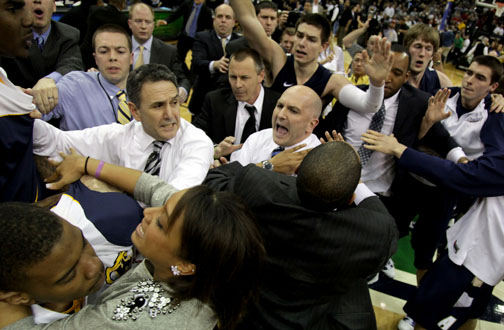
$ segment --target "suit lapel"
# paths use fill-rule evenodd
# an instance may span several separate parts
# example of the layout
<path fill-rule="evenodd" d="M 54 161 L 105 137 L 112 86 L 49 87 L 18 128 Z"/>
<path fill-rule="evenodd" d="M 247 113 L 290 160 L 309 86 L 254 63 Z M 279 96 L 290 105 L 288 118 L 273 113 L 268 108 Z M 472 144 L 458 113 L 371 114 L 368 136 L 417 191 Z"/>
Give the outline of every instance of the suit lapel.
<path fill-rule="evenodd" d="M 394 135 L 398 135 L 400 133 L 399 130 L 403 125 L 408 115 L 408 100 L 411 95 L 409 91 L 403 86 L 400 91 L 399 98 L 398 107 L 393 131 Z"/>
<path fill-rule="evenodd" d="M 226 105 L 223 110 L 224 124 L 225 132 L 230 132 L 232 136 L 233 135 L 234 135 L 236 125 L 237 109 L 238 103 L 231 91 L 229 89 L 229 93 L 225 93 L 224 96 L 227 100 Z"/>
<path fill-rule="evenodd" d="M 259 129 L 260 130 L 271 127 L 272 113 L 271 109 L 274 109 L 275 104 L 272 104 L 272 98 L 268 89 L 264 87 L 264 97 L 262 109 L 261 114 Z"/>
<path fill-rule="evenodd" d="M 157 59 L 158 51 L 158 46 L 157 41 L 154 37 L 151 44 L 150 56 L 149 63 L 158 63 L 160 62 L 158 58 Z"/>
<path fill-rule="evenodd" d="M 38 46 L 35 40 L 31 46 L 29 50 L 29 57 L 33 71 L 29 73 L 29 76 L 40 77 L 42 77 L 45 70 L 45 67 L 44 62 L 42 57 L 42 53 L 38 47 Z"/>

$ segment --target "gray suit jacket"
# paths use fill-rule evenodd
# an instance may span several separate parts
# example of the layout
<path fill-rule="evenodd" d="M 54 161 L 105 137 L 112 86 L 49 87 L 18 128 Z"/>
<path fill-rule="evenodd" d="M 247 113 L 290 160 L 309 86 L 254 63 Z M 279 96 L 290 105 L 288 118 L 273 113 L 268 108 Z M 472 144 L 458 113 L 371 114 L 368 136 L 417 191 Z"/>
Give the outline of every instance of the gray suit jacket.
<path fill-rule="evenodd" d="M 79 31 L 72 27 L 63 23 L 51 21 L 51 31 L 41 53 L 35 42 L 30 49 L 28 58 L 16 58 L 14 59 L 2 58 L 0 63 L 7 73 L 11 81 L 15 84 L 22 87 L 29 88 L 34 86 L 38 80 L 55 71 L 63 75 L 71 71 L 79 70 L 83 70 L 83 65 L 80 50 L 78 45 L 79 39 Z"/>
<path fill-rule="evenodd" d="M 182 64 L 178 58 L 176 47 L 166 44 L 162 41 L 156 38 L 153 38 L 152 44 L 151 48 L 150 63 L 165 64 L 177 77 L 179 86 L 184 87 L 187 91 L 189 93 L 191 85 L 185 74 L 183 70 Z"/>
<path fill-rule="evenodd" d="M 253 213 L 267 250 L 267 257 L 262 276 L 258 302 L 251 305 L 239 329 L 308 329 L 312 330 L 343 329 L 375 329 L 376 325 L 366 282 L 368 276 L 376 274 L 395 251 L 397 244 L 397 232 L 394 221 L 384 206 L 376 196 L 366 198 L 358 206 L 326 212 L 309 209 L 299 201 L 296 185 L 296 178 L 262 169 L 253 164 L 243 167 L 237 161 L 211 170 L 203 183 L 219 191 L 230 191 L 240 196 Z"/>

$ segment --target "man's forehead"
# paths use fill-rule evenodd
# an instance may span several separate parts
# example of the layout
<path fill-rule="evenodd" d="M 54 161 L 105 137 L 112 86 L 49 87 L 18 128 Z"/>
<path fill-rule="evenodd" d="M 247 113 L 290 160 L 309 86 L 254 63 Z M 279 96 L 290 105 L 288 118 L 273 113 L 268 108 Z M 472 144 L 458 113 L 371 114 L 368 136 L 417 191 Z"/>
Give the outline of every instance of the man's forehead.
<path fill-rule="evenodd" d="M 398 68 L 404 71 L 406 71 L 408 67 L 408 56 L 406 53 L 402 52 L 392 52 L 393 57 L 393 61 L 392 68 Z"/>
<path fill-rule="evenodd" d="M 28 277 L 50 278 L 54 278 L 58 279 L 71 268 L 80 257 L 84 239 L 80 229 L 58 216 L 63 227 L 62 233 L 60 239 L 55 243 L 50 252 L 45 258 L 41 260 L 26 271 Z M 54 269 L 57 264 L 58 268 Z"/>
<path fill-rule="evenodd" d="M 227 6 L 222 6 L 222 5 L 218 7 L 217 8 L 215 13 L 216 17 L 218 15 L 228 15 L 233 16 L 233 11 L 231 7 Z"/>
<path fill-rule="evenodd" d="M 432 42 L 426 40 L 421 37 L 420 37 L 416 39 L 412 42 L 412 46 L 414 44 L 421 44 L 426 47 L 427 46 L 434 47 L 434 44 L 433 46 Z"/>
<path fill-rule="evenodd" d="M 275 18 L 277 17 L 276 11 L 274 9 L 270 8 L 263 8 L 259 10 L 259 15 L 264 16 L 271 16 Z"/>
<path fill-rule="evenodd" d="M 121 33 L 104 31 L 97 34 L 95 39 L 96 47 L 124 47 L 128 48 L 128 41 L 125 35 Z"/>
<path fill-rule="evenodd" d="M 153 16 L 150 10 L 146 5 L 142 3 L 143 4 L 138 4 L 138 5 L 134 7 L 131 13 L 131 18 L 133 19 L 140 16 L 147 16 L 152 19 L 153 17 Z"/>
<path fill-rule="evenodd" d="M 469 68 L 469 70 L 476 74 L 484 76 L 486 79 L 490 81 L 491 79 L 492 72 L 490 68 L 488 66 L 482 65 L 476 62 L 472 62 Z"/>
<path fill-rule="evenodd" d="M 174 98 L 178 97 L 178 90 L 173 82 L 166 80 L 154 81 L 156 82 L 148 81 L 144 82 L 141 88 L 141 96 L 142 100 L 146 100 L 150 104 L 166 100 L 170 100 Z"/>
<path fill-rule="evenodd" d="M 321 36 L 321 28 L 317 27 L 317 26 L 305 23 L 301 23 L 298 27 L 296 32 L 300 32 L 306 34 L 311 37 L 315 37 L 320 38 Z"/>

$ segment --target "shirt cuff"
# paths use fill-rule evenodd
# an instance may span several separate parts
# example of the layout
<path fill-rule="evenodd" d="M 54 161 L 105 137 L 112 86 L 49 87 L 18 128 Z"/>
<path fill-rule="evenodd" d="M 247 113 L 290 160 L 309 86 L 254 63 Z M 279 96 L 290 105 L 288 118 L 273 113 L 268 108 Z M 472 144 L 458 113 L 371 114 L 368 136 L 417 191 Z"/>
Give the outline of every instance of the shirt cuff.
<path fill-rule="evenodd" d="M 213 69 L 213 65 L 214 61 L 211 61 L 209 64 L 209 71 L 210 73 L 214 73 L 216 71 Z"/>
<path fill-rule="evenodd" d="M 457 163 L 459 159 L 463 157 L 467 157 L 461 147 L 455 147 L 449 151 L 446 157 L 446 159 L 451 161 L 455 163 Z"/>
<path fill-rule="evenodd" d="M 363 183 L 359 183 L 354 193 L 355 195 L 354 203 L 357 205 L 365 199 L 369 197 L 375 196 L 375 194 Z"/>
<path fill-rule="evenodd" d="M 56 84 L 62 76 L 63 75 L 55 71 L 44 77 L 45 78 L 50 78 L 54 80 Z"/>

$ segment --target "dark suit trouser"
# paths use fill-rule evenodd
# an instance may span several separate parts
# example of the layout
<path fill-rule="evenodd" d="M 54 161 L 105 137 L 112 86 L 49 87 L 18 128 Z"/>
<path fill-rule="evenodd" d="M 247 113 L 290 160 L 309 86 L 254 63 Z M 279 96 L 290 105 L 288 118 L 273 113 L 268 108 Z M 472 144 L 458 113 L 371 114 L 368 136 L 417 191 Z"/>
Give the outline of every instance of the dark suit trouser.
<path fill-rule="evenodd" d="M 440 188 L 427 185 L 421 182 L 409 175 L 407 175 L 402 186 L 404 188 L 394 194 L 395 197 L 389 197 L 381 198 L 389 211 L 394 217 L 400 233 L 400 237 L 407 235 L 409 231 L 409 226 L 411 221 L 418 214 L 418 218 L 412 232 L 411 244 L 415 252 L 415 259 L 414 264 L 417 269 L 427 269 L 431 267 L 434 254 L 437 248 L 445 242 L 445 233 L 447 229 L 449 220 L 453 213 L 453 208 L 455 204 L 455 199 L 452 192 Z"/>

